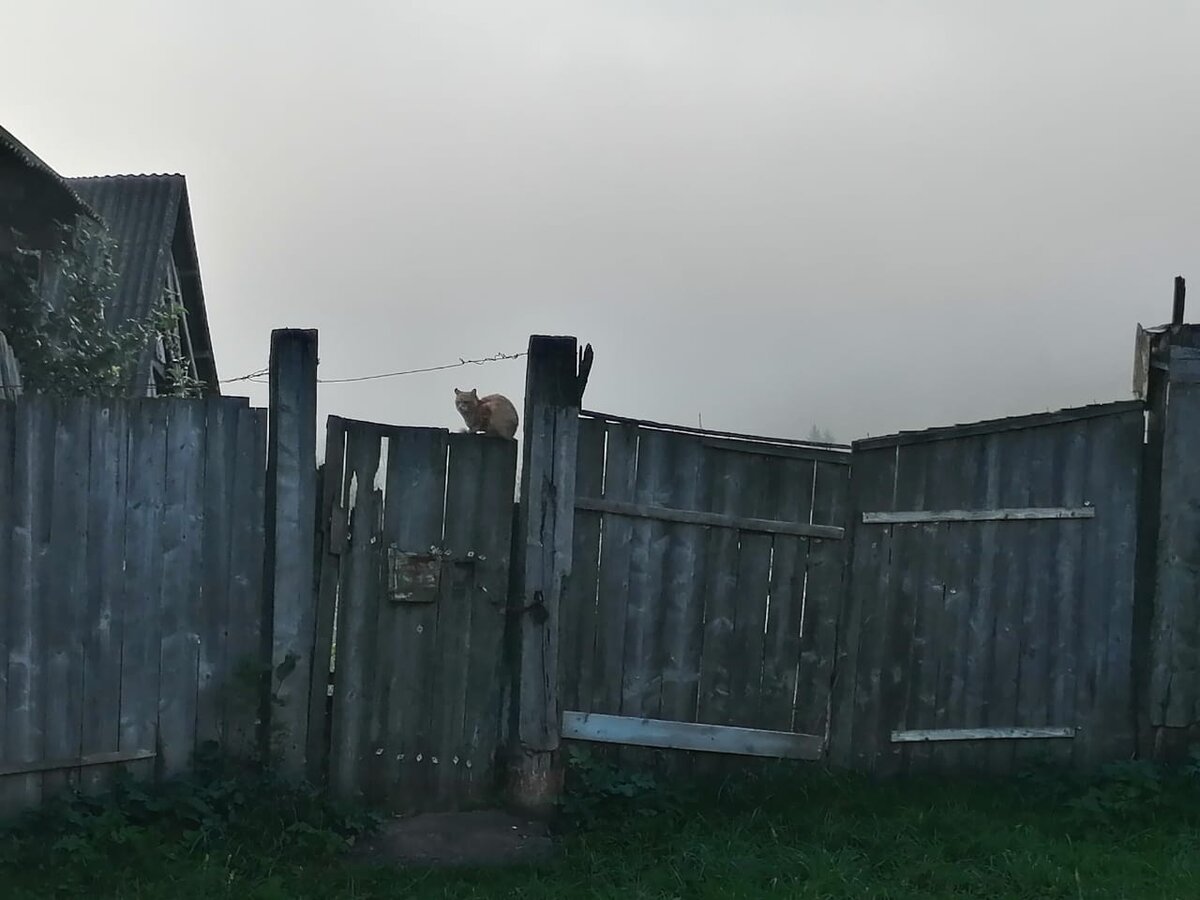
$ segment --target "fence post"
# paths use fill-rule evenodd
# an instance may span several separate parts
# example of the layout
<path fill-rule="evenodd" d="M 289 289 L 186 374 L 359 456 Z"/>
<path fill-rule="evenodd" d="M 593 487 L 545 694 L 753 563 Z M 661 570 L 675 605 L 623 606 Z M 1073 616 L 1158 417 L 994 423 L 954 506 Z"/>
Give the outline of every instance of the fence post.
<path fill-rule="evenodd" d="M 266 492 L 266 534 L 263 633 L 263 657 L 269 661 L 268 690 L 262 719 L 264 751 L 274 756 L 284 776 L 299 778 L 305 775 L 315 602 L 314 583 L 314 550 L 316 491 L 316 408 L 317 330 L 277 329 L 272 332 L 269 368 L 268 462 Z"/>
<path fill-rule="evenodd" d="M 582 390 L 590 364 L 590 349 L 579 364 L 575 337 L 531 336 L 528 350 L 517 549 L 518 576 L 510 602 L 511 620 L 517 630 L 515 743 L 510 796 L 518 807 L 538 814 L 552 809 L 561 791 L 562 771 L 558 757 L 561 715 L 558 690 L 558 620 L 560 600 L 571 569 L 575 492 L 576 451 Z"/>

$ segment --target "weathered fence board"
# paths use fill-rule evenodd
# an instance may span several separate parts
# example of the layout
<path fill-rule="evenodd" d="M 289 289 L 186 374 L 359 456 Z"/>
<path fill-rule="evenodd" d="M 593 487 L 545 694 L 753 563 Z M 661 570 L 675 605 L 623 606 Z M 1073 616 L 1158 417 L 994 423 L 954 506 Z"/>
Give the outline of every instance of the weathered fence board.
<path fill-rule="evenodd" d="M 232 643 L 254 633 L 261 618 L 262 523 L 265 419 L 239 399 L 115 401 L 51 399 L 31 396 L 0 404 L 0 640 L 4 652 L 3 739 L 0 750 L 0 816 L 30 807 L 69 784 L 99 790 L 118 764 L 139 775 L 179 773 L 189 766 L 200 741 L 226 736 L 235 712 L 219 699 L 234 681 Z M 252 740 L 237 749 L 255 752 Z"/>
<path fill-rule="evenodd" d="M 606 421 L 586 415 L 580 419 L 581 444 L 577 459 L 575 544 L 572 583 L 563 608 L 560 640 L 578 651 L 563 658 L 563 684 L 572 686 L 587 672 L 592 684 L 589 697 L 568 686 L 567 697 L 579 700 L 575 712 L 790 731 L 803 728 L 820 746 L 825 740 L 842 582 L 849 474 L 844 451 L 767 444 L 611 417 Z M 595 616 L 591 646 L 576 631 L 580 619 Z"/>
<path fill-rule="evenodd" d="M 854 450 L 855 516 L 852 579 L 841 644 L 847 666 L 857 654 L 858 662 L 836 694 L 832 760 L 884 772 L 968 767 L 1006 773 L 1048 755 L 1063 761 L 1068 753 L 1081 765 L 1133 752 L 1131 652 L 1135 502 L 1139 478 L 1143 416 L 1139 405 L 1115 404 L 1099 414 L 1093 409 L 1035 419 L 1027 428 L 939 430 L 935 441 L 908 434 L 889 446 L 880 438 Z M 945 749 L 891 742 L 892 731 L 1002 727 L 1069 727 L 1081 729 L 1068 749 L 1002 740 Z M 979 515 L 936 521 L 909 513 L 931 510 L 1035 509 L 1093 509 L 1090 516 L 1032 518 Z M 853 718 L 837 708 L 853 690 Z M 906 511 L 903 522 L 882 514 L 897 510 Z"/>
<path fill-rule="evenodd" d="M 22 384 L 19 367 L 15 356 L 3 333 L 0 331 L 0 402 L 7 400 L 14 400 L 22 394 Z"/>
<path fill-rule="evenodd" d="M 456 808 L 487 799 L 497 784 L 496 758 L 500 737 L 502 662 L 516 464 L 515 441 L 422 428 L 402 428 L 334 419 L 329 428 L 345 435 L 345 472 L 327 456 L 322 491 L 324 510 L 350 509 L 349 541 L 344 543 L 331 536 L 336 525 L 323 525 L 328 544 L 321 561 L 337 560 L 337 582 L 321 571 L 322 606 L 336 590 L 337 620 L 330 768 L 332 786 L 342 797 L 362 799 L 397 812 Z"/>

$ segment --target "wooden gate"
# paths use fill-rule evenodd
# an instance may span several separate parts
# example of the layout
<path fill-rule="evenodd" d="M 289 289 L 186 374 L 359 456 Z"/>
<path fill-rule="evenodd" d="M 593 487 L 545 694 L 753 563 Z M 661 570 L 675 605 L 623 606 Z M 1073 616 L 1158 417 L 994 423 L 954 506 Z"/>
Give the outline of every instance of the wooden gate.
<path fill-rule="evenodd" d="M 849 448 L 827 448 L 701 432 L 589 413 L 580 419 L 572 573 L 560 615 L 560 676 L 564 738 L 665 748 L 815 759 L 824 752 L 844 562 L 849 466 Z"/>
<path fill-rule="evenodd" d="M 508 586 L 517 442 L 437 429 L 397 427 L 330 417 L 321 483 L 321 540 L 316 659 L 329 652 L 333 680 L 328 757 L 330 783 L 336 793 L 397 812 L 457 808 L 486 799 L 496 782 L 502 694 L 502 651 Z"/>

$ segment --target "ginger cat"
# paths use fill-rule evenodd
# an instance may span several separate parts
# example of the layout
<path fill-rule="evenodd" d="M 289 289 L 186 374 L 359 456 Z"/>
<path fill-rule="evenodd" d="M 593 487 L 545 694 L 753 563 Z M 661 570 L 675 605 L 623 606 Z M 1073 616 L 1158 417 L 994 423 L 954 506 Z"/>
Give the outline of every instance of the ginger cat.
<path fill-rule="evenodd" d="M 476 389 L 464 391 L 455 388 L 455 406 L 468 427 L 466 430 L 473 433 L 480 433 L 514 439 L 518 425 L 518 415 L 512 403 L 504 395 L 496 394 L 479 397 Z"/>

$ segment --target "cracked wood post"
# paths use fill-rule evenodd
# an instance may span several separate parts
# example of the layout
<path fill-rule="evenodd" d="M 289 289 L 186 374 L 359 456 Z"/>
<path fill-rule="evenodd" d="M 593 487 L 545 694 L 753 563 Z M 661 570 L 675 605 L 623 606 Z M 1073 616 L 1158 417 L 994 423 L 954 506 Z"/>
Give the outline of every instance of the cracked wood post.
<path fill-rule="evenodd" d="M 315 624 L 314 553 L 316 494 L 316 420 L 317 330 L 277 329 L 272 332 L 269 371 L 268 447 L 265 522 L 266 536 L 262 632 L 263 659 L 268 662 L 260 737 L 263 751 L 279 765 L 282 775 L 299 780 L 306 774 L 310 678 Z"/>
<path fill-rule="evenodd" d="M 513 802 L 524 811 L 543 814 L 553 809 L 562 789 L 562 772 L 559 756 L 561 710 L 558 691 L 558 620 L 560 599 L 571 568 L 575 491 L 576 450 L 582 389 L 591 360 L 590 352 L 586 354 L 586 365 L 577 369 L 577 342 L 574 337 L 531 336 L 528 351 L 517 550 L 518 586 L 510 601 L 511 621 L 517 630 L 515 745 L 510 789 Z"/>

